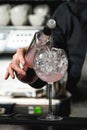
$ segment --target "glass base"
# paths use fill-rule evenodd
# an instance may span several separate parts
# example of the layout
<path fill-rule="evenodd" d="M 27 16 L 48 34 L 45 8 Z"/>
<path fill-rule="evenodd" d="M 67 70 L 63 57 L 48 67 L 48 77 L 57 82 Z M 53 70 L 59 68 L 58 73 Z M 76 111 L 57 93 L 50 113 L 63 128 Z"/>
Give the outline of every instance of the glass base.
<path fill-rule="evenodd" d="M 60 116 L 56 116 L 52 114 L 45 114 L 41 116 L 37 119 L 41 120 L 52 121 L 59 121 L 63 119 L 64 118 Z"/>

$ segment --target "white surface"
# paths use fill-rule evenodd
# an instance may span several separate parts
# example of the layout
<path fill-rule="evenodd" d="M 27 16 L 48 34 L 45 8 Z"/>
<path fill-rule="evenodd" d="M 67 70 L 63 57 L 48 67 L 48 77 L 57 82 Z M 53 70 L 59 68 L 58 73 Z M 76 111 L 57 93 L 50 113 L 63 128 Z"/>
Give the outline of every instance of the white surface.
<path fill-rule="evenodd" d="M 36 97 L 36 89 L 33 88 L 27 84 L 21 82 L 15 77 L 14 81 L 13 78 L 12 80 L 10 76 L 8 80 L 4 80 L 4 77 L 8 66 L 11 60 L 10 58 L 8 59 L 0 59 L 0 95 L 6 96 L 5 95 L 7 94 L 9 97 L 13 91 L 14 92 L 19 93 L 19 97 L 22 93 L 29 94 L 30 92 L 31 96 L 32 97 Z"/>
<path fill-rule="evenodd" d="M 26 25 L 27 21 L 27 16 L 29 9 L 28 5 L 26 4 L 19 4 L 21 5 L 17 5 L 13 7 L 12 8 L 10 12 L 11 16 L 10 14 L 11 21 L 13 25 L 18 26 Z M 19 21 L 20 21 L 20 22 L 19 23 Z"/>
<path fill-rule="evenodd" d="M 41 98 L 43 99 L 39 98 L 41 99 L 29 98 L 12 98 L 5 96 L 7 97 L 2 97 L 1 95 L 0 100 L 1 105 L 2 104 L 7 103 L 13 103 L 27 105 L 27 104 L 30 105 L 48 105 L 49 101 L 48 103 L 48 99 L 45 99 Z M 58 100 L 54 99 L 52 101 L 53 106 L 54 105 L 59 103 L 61 102 L 57 99 Z"/>
<path fill-rule="evenodd" d="M 2 27 L 4 26 L 0 27 L 0 53 L 7 53 L 5 52 L 9 53 L 13 53 L 19 48 L 25 47 L 29 46 L 35 33 L 36 32 L 42 28 L 36 27 L 28 27 L 26 26 L 22 27 L 24 26 L 10 27 Z"/>
<path fill-rule="evenodd" d="M 25 47 L 29 46 L 35 33 L 35 30 L 24 30 L 26 31 L 22 30 L 15 30 L 17 31 L 13 30 L 12 30 L 8 36 L 6 40 L 6 48 L 9 50 L 15 50 L 21 47 Z"/>

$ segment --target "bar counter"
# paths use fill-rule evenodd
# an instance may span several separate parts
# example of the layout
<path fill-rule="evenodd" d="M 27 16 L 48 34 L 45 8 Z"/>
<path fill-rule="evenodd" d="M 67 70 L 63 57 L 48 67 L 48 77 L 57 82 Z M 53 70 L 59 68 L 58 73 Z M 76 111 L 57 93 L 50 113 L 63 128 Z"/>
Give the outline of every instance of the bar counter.
<path fill-rule="evenodd" d="M 4 124 L 17 125 L 30 125 L 28 124 L 33 125 L 42 125 L 46 126 L 44 125 L 48 126 L 67 127 L 65 128 L 70 127 L 72 128 L 73 127 L 77 128 L 75 127 L 80 128 L 87 128 L 87 118 L 75 117 L 64 117 L 62 120 L 58 121 L 46 121 L 40 120 L 36 117 L 31 117 L 27 115 L 18 115 L 15 114 L 11 115 L 4 115 L 0 116 L 0 124 Z"/>

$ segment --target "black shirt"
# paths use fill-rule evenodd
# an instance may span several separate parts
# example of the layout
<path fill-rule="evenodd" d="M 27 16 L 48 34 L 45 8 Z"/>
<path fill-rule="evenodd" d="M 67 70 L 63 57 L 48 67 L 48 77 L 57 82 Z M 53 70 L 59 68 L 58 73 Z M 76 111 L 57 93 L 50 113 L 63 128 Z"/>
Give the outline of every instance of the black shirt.
<path fill-rule="evenodd" d="M 55 11 L 53 15 L 53 17 L 56 21 L 57 25 L 55 29 L 52 32 L 53 37 L 54 41 L 54 47 L 61 48 L 62 48 L 66 51 L 68 58 L 69 61 L 68 76 L 69 74 L 68 79 L 69 77 L 68 81 L 70 81 L 68 83 L 69 85 L 72 84 L 72 80 L 75 86 L 76 84 L 80 78 L 81 74 L 81 70 L 83 65 L 85 56 L 87 49 L 87 2 L 84 0 L 83 0 L 79 2 L 66 2 L 60 5 Z M 36 87 L 37 85 L 34 83 L 35 86 L 31 85 L 34 87 Z M 40 84 L 39 85 L 40 87 Z"/>
<path fill-rule="evenodd" d="M 73 78 L 79 80 L 81 75 L 81 71 L 85 56 L 87 49 L 87 2 L 75 2 L 77 3 L 71 2 L 67 2 L 59 6 L 54 13 L 53 16 L 53 17 L 56 21 L 57 24 L 56 29 L 53 30 L 54 46 L 58 48 L 59 47 L 65 49 L 66 52 L 68 56 L 69 64 L 68 75 L 69 73 L 69 80 Z"/>

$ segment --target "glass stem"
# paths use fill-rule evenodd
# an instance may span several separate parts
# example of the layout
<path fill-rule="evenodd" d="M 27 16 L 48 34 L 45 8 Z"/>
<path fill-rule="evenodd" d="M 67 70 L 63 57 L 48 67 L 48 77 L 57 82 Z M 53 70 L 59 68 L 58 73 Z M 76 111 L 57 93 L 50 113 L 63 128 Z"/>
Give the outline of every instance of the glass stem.
<path fill-rule="evenodd" d="M 52 88 L 53 84 L 49 83 L 48 82 L 47 89 L 49 101 L 49 105 L 48 110 L 49 115 L 52 115 L 53 114 L 52 107 Z"/>

